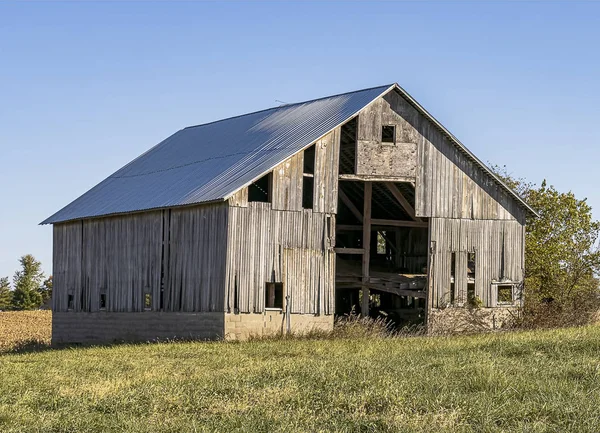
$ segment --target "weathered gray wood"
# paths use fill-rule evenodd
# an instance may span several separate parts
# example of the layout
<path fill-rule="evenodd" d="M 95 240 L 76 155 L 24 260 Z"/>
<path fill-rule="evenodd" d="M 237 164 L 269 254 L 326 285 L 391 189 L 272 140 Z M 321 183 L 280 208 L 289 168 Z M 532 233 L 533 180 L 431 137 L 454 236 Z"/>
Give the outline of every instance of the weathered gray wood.
<path fill-rule="evenodd" d="M 469 253 L 475 252 L 475 295 L 479 297 L 486 307 L 497 307 L 497 294 L 492 288 L 492 281 L 508 281 L 518 283 L 522 281 L 524 262 L 522 250 L 524 250 L 523 237 L 524 227 L 518 221 L 506 220 L 477 220 L 433 218 L 429 221 L 431 225 L 431 240 L 436 243 L 435 264 L 432 270 L 432 308 L 443 307 L 450 299 L 450 269 L 451 255 L 455 252 L 456 266 L 454 282 L 457 295 L 455 303 L 464 304 L 467 300 L 467 258 Z"/>
<path fill-rule="evenodd" d="M 272 202 L 273 209 L 281 210 L 302 211 L 302 205 L 303 160 L 303 152 L 293 156 L 277 166 L 273 171 L 273 179 Z"/>
<path fill-rule="evenodd" d="M 338 254 L 364 254 L 365 250 L 362 248 L 335 248 L 334 251 Z"/>
<path fill-rule="evenodd" d="M 424 228 L 428 227 L 428 223 L 421 221 L 409 221 L 399 220 L 377 219 L 372 219 L 371 223 L 374 225 L 388 226 L 397 227 L 419 227 Z"/>
<path fill-rule="evenodd" d="M 327 223 L 336 216 L 307 210 L 300 212 L 273 210 L 269 203 L 250 203 L 247 208 L 231 207 L 229 213 L 226 282 L 226 311 L 233 311 L 234 292 L 237 286 L 240 312 L 260 312 L 264 310 L 265 282 L 283 282 L 287 294 L 291 297 L 291 313 L 332 314 L 334 302 L 334 267 L 331 263 L 334 255 L 332 241 L 328 237 Z"/>

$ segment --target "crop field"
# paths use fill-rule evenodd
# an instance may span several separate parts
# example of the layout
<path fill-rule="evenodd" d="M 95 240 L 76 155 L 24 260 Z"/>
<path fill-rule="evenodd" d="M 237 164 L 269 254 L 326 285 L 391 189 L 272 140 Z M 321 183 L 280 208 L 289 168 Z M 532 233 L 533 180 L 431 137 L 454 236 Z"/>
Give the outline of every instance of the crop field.
<path fill-rule="evenodd" d="M 600 432 L 600 326 L 567 329 L 453 337 L 289 339 L 236 342 L 197 342 L 81 347 L 61 349 L 10 350 L 0 354 L 0 432 L 134 432 L 253 431 L 478 432 Z M 32 338 L 46 341 L 50 334 L 39 329 L 42 319 L 34 320 L 35 315 L 18 321 L 17 328 L 32 326 Z M 6 338 L 6 316 L 1 313 L 2 338 Z"/>
<path fill-rule="evenodd" d="M 0 352 L 18 347 L 29 346 L 42 346 L 50 344 L 51 334 L 51 321 L 52 313 L 49 311 L 20 311 L 18 312 L 0 312 Z"/>

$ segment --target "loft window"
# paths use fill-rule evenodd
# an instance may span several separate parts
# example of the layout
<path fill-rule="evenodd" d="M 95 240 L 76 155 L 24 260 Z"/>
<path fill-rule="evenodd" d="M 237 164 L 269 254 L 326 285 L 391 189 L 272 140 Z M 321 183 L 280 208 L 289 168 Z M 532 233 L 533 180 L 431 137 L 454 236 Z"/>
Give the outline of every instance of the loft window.
<path fill-rule="evenodd" d="M 315 164 L 316 148 L 314 144 L 304 151 L 303 160 L 303 172 L 302 207 L 305 209 L 312 209 L 314 204 L 314 174 Z"/>
<path fill-rule="evenodd" d="M 265 308 L 282 309 L 283 307 L 283 283 L 277 282 L 275 283 L 267 282 L 265 288 Z"/>
<path fill-rule="evenodd" d="M 67 309 L 69 310 L 73 310 L 74 308 L 74 296 L 71 294 L 68 295 L 67 304 Z"/>
<path fill-rule="evenodd" d="M 99 309 L 101 310 L 105 310 L 106 308 L 106 295 L 105 293 L 101 293 L 99 299 Z"/>
<path fill-rule="evenodd" d="M 389 143 L 394 144 L 395 142 L 395 126 L 393 125 L 383 125 L 382 128 L 382 137 L 381 142 L 384 143 Z"/>
<path fill-rule="evenodd" d="M 149 293 L 145 293 L 144 300 L 144 310 L 151 310 L 152 306 L 152 295 Z"/>
<path fill-rule="evenodd" d="M 497 288 L 497 303 L 502 304 L 512 304 L 514 300 L 513 297 L 513 286 L 511 285 L 498 285 Z"/>
<path fill-rule="evenodd" d="M 315 161 L 316 151 L 315 145 L 314 144 L 308 148 L 304 150 L 303 161 L 303 174 L 314 174 Z"/>
<path fill-rule="evenodd" d="M 248 202 L 264 202 L 271 203 L 271 197 L 272 174 L 273 173 L 269 173 L 254 182 L 249 186 L 248 195 Z"/>

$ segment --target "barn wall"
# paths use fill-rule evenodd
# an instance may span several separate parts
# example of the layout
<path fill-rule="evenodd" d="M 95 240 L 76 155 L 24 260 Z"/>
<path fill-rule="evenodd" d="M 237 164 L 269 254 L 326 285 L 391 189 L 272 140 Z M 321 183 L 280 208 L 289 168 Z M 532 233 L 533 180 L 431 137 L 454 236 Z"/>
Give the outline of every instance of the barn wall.
<path fill-rule="evenodd" d="M 224 299 L 224 283 L 226 255 L 228 206 L 224 204 L 216 204 L 185 208 L 176 208 L 171 211 L 170 220 L 169 248 L 166 254 L 168 265 L 166 269 L 165 283 L 164 311 L 194 311 L 198 312 L 223 311 Z"/>
<path fill-rule="evenodd" d="M 431 241 L 436 243 L 432 258 L 431 269 L 432 308 L 444 307 L 450 301 L 451 255 L 455 252 L 455 290 L 457 294 L 456 302 L 461 305 L 467 301 L 467 261 L 469 252 L 475 252 L 475 295 L 481 299 L 485 307 L 497 307 L 497 292 L 491 288 L 492 281 L 507 280 L 520 283 L 523 279 L 524 257 L 524 235 L 525 227 L 516 221 L 504 220 L 472 220 L 432 218 L 430 222 L 430 231 Z"/>
<path fill-rule="evenodd" d="M 144 305 L 146 294 L 150 295 L 152 311 L 185 311 L 194 312 L 223 311 L 224 273 L 225 269 L 227 222 L 227 204 L 207 205 L 92 219 L 54 226 L 54 271 L 55 277 L 53 301 L 53 309 L 56 313 L 69 311 L 68 301 L 69 295 L 73 296 L 72 310 L 76 312 L 96 312 L 100 310 L 100 294 L 106 294 L 106 312 L 148 312 Z"/>
<path fill-rule="evenodd" d="M 264 311 L 266 282 L 284 282 L 284 292 L 291 296 L 291 313 L 332 314 L 334 306 L 334 258 L 332 234 L 334 232 L 335 216 L 306 210 L 299 212 L 272 210 L 270 203 L 251 203 L 245 208 L 232 206 L 229 210 L 228 252 L 226 276 L 226 298 L 225 303 L 227 312 L 257 313 Z"/>
<path fill-rule="evenodd" d="M 240 190 L 229 199 L 229 224 L 227 240 L 227 261 L 225 299 L 226 312 L 259 313 L 264 312 L 265 298 L 265 283 L 270 282 L 283 282 L 285 293 L 291 296 L 291 313 L 332 315 L 334 307 L 334 264 L 335 214 L 337 207 L 340 129 L 337 128 L 315 143 L 315 157 L 313 199 L 313 209 L 302 209 L 304 152 L 299 152 L 273 169 L 272 203 L 248 202 L 247 187 Z"/>
<path fill-rule="evenodd" d="M 396 92 L 390 92 L 359 113 L 357 137 L 357 163 L 356 174 L 358 175 L 411 178 L 415 179 L 417 175 L 417 147 L 421 140 L 420 136 L 406 119 L 401 116 L 398 106 L 401 102 Z M 395 125 L 395 143 L 382 143 L 382 125 Z"/>
<path fill-rule="evenodd" d="M 357 153 L 357 175 L 371 176 L 412 178 L 416 180 L 415 210 L 418 217 L 436 217 L 478 219 L 515 219 L 524 223 L 525 212 L 522 206 L 477 166 L 462 152 L 436 127 L 395 91 L 391 91 L 359 113 Z M 396 125 L 396 144 L 381 143 L 381 125 Z"/>

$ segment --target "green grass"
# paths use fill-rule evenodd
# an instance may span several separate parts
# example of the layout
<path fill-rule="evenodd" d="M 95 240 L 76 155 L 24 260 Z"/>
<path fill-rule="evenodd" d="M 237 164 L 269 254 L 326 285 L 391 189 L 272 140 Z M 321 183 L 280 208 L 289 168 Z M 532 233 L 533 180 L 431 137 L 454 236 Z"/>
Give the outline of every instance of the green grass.
<path fill-rule="evenodd" d="M 253 341 L 246 343 L 176 343 L 129 345 L 0 354 L 0 432 L 112 431 L 116 432 L 215 431 L 383 431 L 418 432 L 461 431 L 502 432 L 553 432 L 600 431 L 600 327 L 588 326 L 583 328 L 447 338 L 293 340 L 283 341 Z"/>

